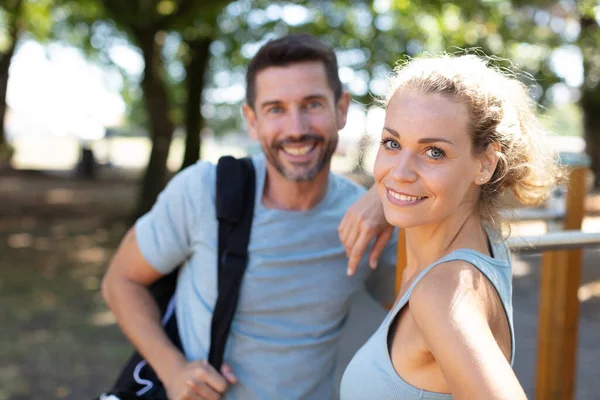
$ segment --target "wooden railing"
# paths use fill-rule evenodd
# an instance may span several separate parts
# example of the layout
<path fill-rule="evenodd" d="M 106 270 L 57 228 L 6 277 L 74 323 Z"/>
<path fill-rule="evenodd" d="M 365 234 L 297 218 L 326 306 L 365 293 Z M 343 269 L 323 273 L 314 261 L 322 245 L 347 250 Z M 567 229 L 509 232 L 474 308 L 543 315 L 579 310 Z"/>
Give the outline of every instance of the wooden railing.
<path fill-rule="evenodd" d="M 579 310 L 578 290 L 581 282 L 582 256 L 582 249 L 586 247 L 600 246 L 600 233 L 581 233 L 584 210 L 584 203 L 586 191 L 586 178 L 589 161 L 579 156 L 572 158 L 568 154 L 563 161 L 569 168 L 569 172 L 565 211 L 558 213 L 551 210 L 533 211 L 522 214 L 549 220 L 563 219 L 562 230 L 535 237 L 512 237 L 508 239 L 508 246 L 515 251 L 530 251 L 542 253 L 536 377 L 536 400 L 573 400 L 575 386 L 577 341 Z M 396 293 L 400 289 L 403 272 L 406 266 L 406 252 L 404 231 L 400 229 L 396 275 Z"/>
<path fill-rule="evenodd" d="M 522 252 L 542 252 L 540 291 L 540 302 L 538 328 L 536 385 L 536 400 L 558 399 L 573 399 L 575 388 L 578 322 L 579 312 L 579 303 L 577 292 L 580 284 L 581 268 L 581 252 L 583 248 L 600 247 L 600 233 L 584 233 L 579 230 L 552 232 L 542 236 L 520 237 L 509 238 L 508 243 L 511 250 Z"/>
<path fill-rule="evenodd" d="M 566 250 L 559 248 L 558 243 L 551 249 L 542 253 L 540 288 L 540 302 L 538 326 L 536 385 L 536 399 L 541 400 L 557 399 L 566 400 L 573 400 L 575 388 L 577 343 L 579 312 L 579 302 L 577 294 L 581 283 L 583 241 L 579 246 Z M 584 205 L 586 190 L 586 179 L 587 169 L 585 165 L 576 165 L 571 168 L 568 183 L 565 214 L 563 222 L 563 229 L 569 231 L 581 231 L 584 214 Z M 550 235 L 561 234 L 557 232 Z"/>

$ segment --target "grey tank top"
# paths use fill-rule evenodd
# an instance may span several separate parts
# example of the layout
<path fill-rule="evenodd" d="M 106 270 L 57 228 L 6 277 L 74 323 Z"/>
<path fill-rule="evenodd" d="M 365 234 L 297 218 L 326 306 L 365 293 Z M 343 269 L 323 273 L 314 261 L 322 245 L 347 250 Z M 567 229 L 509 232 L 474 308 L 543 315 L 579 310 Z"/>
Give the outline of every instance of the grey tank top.
<path fill-rule="evenodd" d="M 515 341 L 513 325 L 512 298 L 512 272 L 510 254 L 503 240 L 493 233 L 488 231 L 493 258 L 469 249 L 458 249 L 443 257 L 428 267 L 419 274 L 393 309 L 388 314 L 381 325 L 364 345 L 360 348 L 346 368 L 341 382 L 340 393 L 340 400 L 396 399 L 407 400 L 449 400 L 454 398 L 449 394 L 432 392 L 420 389 L 409 384 L 398 375 L 394 368 L 389 355 L 387 341 L 388 333 L 390 326 L 398 312 L 406 305 L 415 286 L 423 276 L 438 264 L 454 260 L 463 260 L 473 265 L 485 275 L 494 286 L 504 307 L 509 324 L 511 337 L 511 367 L 514 359 Z"/>

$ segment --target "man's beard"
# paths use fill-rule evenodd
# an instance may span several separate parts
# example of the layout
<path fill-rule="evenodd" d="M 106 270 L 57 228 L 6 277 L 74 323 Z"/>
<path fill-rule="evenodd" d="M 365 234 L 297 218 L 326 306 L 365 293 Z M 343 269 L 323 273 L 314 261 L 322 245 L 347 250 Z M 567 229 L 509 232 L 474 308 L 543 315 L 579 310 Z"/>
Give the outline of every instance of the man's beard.
<path fill-rule="evenodd" d="M 305 182 L 310 181 L 316 177 L 330 162 L 337 146 L 338 140 L 337 136 L 328 141 L 314 134 L 306 134 L 296 138 L 289 138 L 276 141 L 269 146 L 263 141 L 260 142 L 264 153 L 271 164 L 280 174 L 290 181 L 299 182 Z M 282 147 L 289 144 L 312 144 L 316 147 L 325 145 L 319 149 L 312 149 L 320 152 L 319 157 L 315 163 L 306 167 L 300 166 L 293 166 L 285 167 L 279 159 L 279 152 L 284 151 Z"/>

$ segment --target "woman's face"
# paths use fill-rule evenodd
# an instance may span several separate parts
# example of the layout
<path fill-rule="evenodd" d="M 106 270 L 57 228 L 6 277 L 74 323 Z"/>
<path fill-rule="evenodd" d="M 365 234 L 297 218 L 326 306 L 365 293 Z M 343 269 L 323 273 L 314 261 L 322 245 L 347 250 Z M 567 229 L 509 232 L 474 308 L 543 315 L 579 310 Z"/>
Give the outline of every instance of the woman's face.
<path fill-rule="evenodd" d="M 442 222 L 460 210 L 474 210 L 479 191 L 477 185 L 487 182 L 492 173 L 486 167 L 488 158 L 473 155 L 471 139 L 468 128 L 469 116 L 467 105 L 445 95 L 398 90 L 394 95 L 388 105 L 381 141 L 374 168 L 374 175 L 382 201 L 386 218 L 391 225 L 406 228 Z"/>

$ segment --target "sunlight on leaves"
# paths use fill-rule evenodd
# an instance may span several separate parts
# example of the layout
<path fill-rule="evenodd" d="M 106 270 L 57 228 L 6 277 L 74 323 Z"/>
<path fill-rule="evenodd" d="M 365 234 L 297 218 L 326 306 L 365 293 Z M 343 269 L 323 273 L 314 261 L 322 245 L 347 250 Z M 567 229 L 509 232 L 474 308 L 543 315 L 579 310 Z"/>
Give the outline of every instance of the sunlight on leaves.
<path fill-rule="evenodd" d="M 97 326 L 104 326 L 113 325 L 117 323 L 117 321 L 113 313 L 109 310 L 105 311 L 99 312 L 94 313 L 91 317 L 91 324 Z"/>
<path fill-rule="evenodd" d="M 67 397 L 70 393 L 70 389 L 68 387 L 62 386 L 60 386 L 55 389 L 55 394 L 57 398 L 63 398 Z"/>
<path fill-rule="evenodd" d="M 578 290 L 578 297 L 579 301 L 583 302 L 588 301 L 594 298 L 600 298 L 600 281 L 595 281 L 583 284 Z"/>
<path fill-rule="evenodd" d="M 15 249 L 31 247 L 33 242 L 33 236 L 28 233 L 15 233 L 17 234 L 12 234 L 8 236 L 8 246 Z"/>
<path fill-rule="evenodd" d="M 526 262 L 523 260 L 514 255 L 513 254 L 512 261 L 512 272 L 514 277 L 522 277 L 530 274 L 531 272 L 531 268 L 530 263 Z"/>
<path fill-rule="evenodd" d="M 72 203 L 75 197 L 75 191 L 70 189 L 57 188 L 59 189 L 51 189 L 47 191 L 45 195 L 45 199 L 46 203 L 51 204 L 65 204 Z"/>
<path fill-rule="evenodd" d="M 521 221 L 515 222 L 510 224 L 510 232 L 512 236 L 533 236 L 542 235 L 547 233 L 547 225 L 544 221 L 534 220 L 532 221 Z"/>
<path fill-rule="evenodd" d="M 596 232 L 600 231 L 600 217 L 596 216 L 587 216 L 589 217 L 585 217 L 582 223 L 582 228 L 580 229 L 584 232 Z"/>
<path fill-rule="evenodd" d="M 73 254 L 73 258 L 79 262 L 84 263 L 96 263 L 98 264 L 105 263 L 110 255 L 110 253 L 107 249 L 96 247 L 92 248 L 89 248 L 76 251 Z"/>
<path fill-rule="evenodd" d="M 162 15 L 171 15 L 175 10 L 176 6 L 174 2 L 173 1 L 163 0 L 158 3 L 156 8 L 158 13 Z"/>

